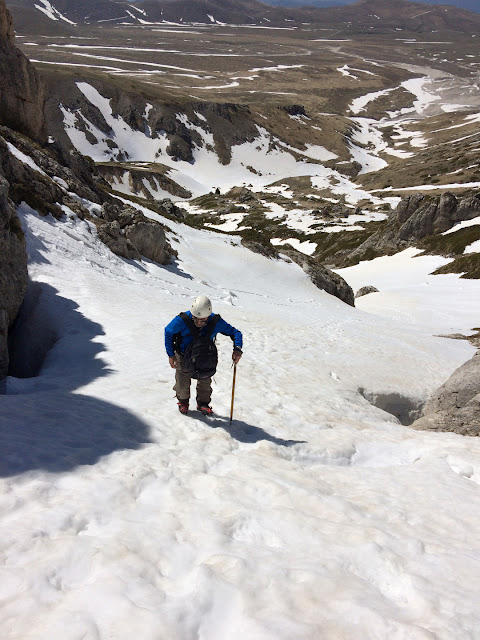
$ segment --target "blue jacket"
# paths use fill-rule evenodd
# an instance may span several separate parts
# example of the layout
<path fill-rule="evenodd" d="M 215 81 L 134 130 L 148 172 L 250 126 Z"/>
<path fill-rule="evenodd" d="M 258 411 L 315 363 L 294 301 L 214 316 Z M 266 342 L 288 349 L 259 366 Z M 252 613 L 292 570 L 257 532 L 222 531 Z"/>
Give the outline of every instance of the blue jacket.
<path fill-rule="evenodd" d="M 176 316 L 165 328 L 165 345 L 166 351 L 169 357 L 174 357 L 174 336 L 180 333 L 180 342 L 179 349 L 182 354 L 189 343 L 193 341 L 193 337 L 190 332 L 187 326 L 180 316 Z M 234 347 L 242 348 L 243 343 L 242 334 L 240 331 L 228 323 L 220 317 L 212 333 L 211 339 L 213 340 L 218 333 L 231 337 L 234 343 Z M 200 335 L 206 333 L 206 324 L 200 331 Z M 186 315 L 192 317 L 191 311 L 186 311 Z M 215 314 L 212 313 L 209 319 Z"/>

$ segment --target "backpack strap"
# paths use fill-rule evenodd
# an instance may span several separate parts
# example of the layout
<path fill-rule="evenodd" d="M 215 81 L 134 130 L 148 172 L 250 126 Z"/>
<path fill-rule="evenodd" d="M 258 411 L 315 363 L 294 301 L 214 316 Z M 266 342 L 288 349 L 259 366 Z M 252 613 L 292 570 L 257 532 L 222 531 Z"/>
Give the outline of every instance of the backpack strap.
<path fill-rule="evenodd" d="M 206 337 L 211 338 L 211 336 L 216 325 L 220 319 L 220 315 L 219 314 L 215 314 L 207 324 L 207 328 Z"/>
<path fill-rule="evenodd" d="M 179 317 L 183 320 L 190 332 L 193 337 L 196 338 L 200 331 L 200 329 L 196 327 L 192 319 L 184 312 L 179 313 Z"/>
<path fill-rule="evenodd" d="M 180 312 L 179 316 L 184 322 L 188 328 L 192 336 L 195 338 L 199 335 L 201 329 L 196 326 L 190 316 L 189 316 L 184 312 Z M 207 330 L 204 336 L 210 338 L 216 325 L 220 319 L 220 314 L 215 314 L 207 323 L 206 327 Z"/>

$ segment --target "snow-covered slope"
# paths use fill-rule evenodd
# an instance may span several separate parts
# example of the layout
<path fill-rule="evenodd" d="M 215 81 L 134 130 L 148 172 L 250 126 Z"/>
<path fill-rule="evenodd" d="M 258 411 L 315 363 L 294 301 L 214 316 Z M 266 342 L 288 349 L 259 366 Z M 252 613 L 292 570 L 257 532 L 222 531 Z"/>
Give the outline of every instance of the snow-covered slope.
<path fill-rule="evenodd" d="M 104 174 L 112 187 L 125 194 L 165 198 L 169 194 L 152 179 L 151 185 L 146 180 L 139 186 L 130 173 L 160 165 L 171 184 L 181 185 L 181 193 L 170 187 L 174 199 L 184 199 L 187 192 L 195 196 L 206 194 L 218 187 L 224 192 L 235 186 L 247 185 L 255 191 L 261 191 L 273 183 L 288 178 L 308 178 L 314 192 L 321 191 L 323 196 L 342 200 L 354 209 L 361 200 L 373 207 L 391 202 L 392 187 L 376 188 L 376 176 L 400 158 L 411 158 L 428 147 L 443 149 L 447 142 L 455 145 L 467 137 L 476 139 L 477 133 L 468 133 L 480 117 L 478 112 L 458 116 L 458 123 L 446 129 L 441 127 L 427 134 L 421 127 L 425 117 L 467 109 L 470 101 L 472 108 L 479 108 L 478 88 L 463 88 L 465 104 L 452 104 L 453 96 L 462 90 L 452 78 L 444 78 L 430 69 L 433 79 L 423 75 L 425 71 L 418 67 L 410 69 L 422 75 L 383 92 L 369 93 L 352 101 L 348 108 L 349 133 L 346 139 L 345 161 L 332 151 L 335 139 L 326 135 L 313 144 L 308 143 L 313 130 L 321 129 L 306 116 L 289 116 L 293 121 L 302 123 L 304 143 L 289 144 L 272 132 L 273 122 L 265 117 L 265 126 L 255 123 L 249 113 L 242 123 L 249 133 L 237 134 L 239 139 L 225 138 L 225 129 L 235 129 L 227 113 L 220 126 L 218 117 L 206 117 L 194 109 L 188 113 L 180 110 L 170 115 L 179 128 L 173 136 L 174 125 L 169 121 L 169 134 L 158 124 L 162 107 L 141 101 L 135 105 L 137 120 L 133 128 L 129 111 L 119 112 L 118 100 L 105 97 L 108 92 L 105 86 L 101 91 L 87 82 L 74 82 L 75 102 L 60 105 L 58 124 L 67 144 L 100 163 L 118 163 L 114 175 Z M 367 106 L 375 103 L 383 95 L 400 88 L 408 90 L 412 100 L 412 107 L 387 112 L 381 119 L 360 116 Z M 463 185 L 449 173 L 439 186 L 436 172 L 431 183 L 410 170 L 404 178 L 409 183 L 394 191 L 451 189 L 480 186 L 480 182 L 463 180 Z M 188 141 L 188 153 L 177 155 L 172 151 L 172 143 L 180 134 Z M 436 135 L 451 128 L 462 130 L 451 140 L 437 141 Z M 351 161 L 355 162 L 360 176 L 368 183 L 363 185 L 347 173 Z M 228 158 L 222 157 L 219 148 L 229 147 Z M 476 154 L 476 145 L 474 141 L 469 153 Z M 389 184 L 393 178 L 391 174 L 384 184 Z M 172 67 L 185 72 L 189 69 Z M 126 103 L 133 98 L 124 96 Z M 319 221 L 310 216 L 313 224 Z M 69 44 L 62 47 L 77 47 Z"/>
<path fill-rule="evenodd" d="M 475 638 L 480 626 L 477 586 L 480 573 L 480 548 L 474 531 L 480 512 L 480 445 L 477 439 L 411 431 L 364 398 L 422 400 L 474 351 L 467 343 L 432 336 L 475 326 L 476 307 L 458 324 L 454 318 L 422 314 L 437 293 L 421 259 L 404 259 L 409 278 L 390 282 L 387 303 L 401 299 L 400 317 L 387 305 L 373 314 L 353 308 L 315 288 L 299 266 L 249 253 L 235 238 L 187 228 L 164 219 L 180 258 L 174 267 L 122 261 L 97 240 L 94 226 L 73 216 L 60 223 L 40 217 L 23 205 L 20 211 L 27 235 L 33 291 L 36 342 L 53 344 L 37 378 L 9 378 L 2 406 L 0 437 L 2 454 L 1 512 L 0 626 L 4 640 L 95 639 L 241 640 L 395 639 L 414 640 Z M 163 326 L 200 292 L 211 297 L 215 310 L 244 332 L 245 354 L 238 368 L 234 421 L 229 425 L 231 383 L 230 340 L 219 339 L 221 360 L 214 387 L 215 420 L 178 414 L 173 395 L 173 375 L 163 349 Z M 477 282 L 471 282 L 463 300 L 479 300 Z M 424 288 L 424 298 L 407 299 L 410 287 Z M 449 282 L 458 276 L 436 276 L 435 283 Z M 22 366 L 33 366 L 35 354 L 29 353 Z"/>
<path fill-rule="evenodd" d="M 54 21 L 60 20 L 68 23 L 74 25 L 75 23 L 66 17 L 59 11 L 47 0 L 39 0 L 40 4 L 35 4 L 34 7 L 43 13 L 50 19 Z"/>
<path fill-rule="evenodd" d="M 153 105 L 147 104 L 142 118 L 144 123 L 143 130 L 134 129 L 119 115 L 113 112 L 110 100 L 102 95 L 92 85 L 85 82 L 76 82 L 77 86 L 88 102 L 98 109 L 109 131 L 105 133 L 79 110 L 62 106 L 64 127 L 72 145 L 81 153 L 99 162 L 114 161 L 127 158 L 132 163 L 161 163 L 169 167 L 168 177 L 196 196 L 208 193 L 212 187 L 219 186 L 226 189 L 244 183 L 260 188 L 274 181 L 288 177 L 310 175 L 323 179 L 329 185 L 344 180 L 353 192 L 357 187 L 334 170 L 311 161 L 331 159 L 337 157 L 320 145 L 307 145 L 307 150 L 293 149 L 271 134 L 263 127 L 255 126 L 256 136 L 254 140 L 234 145 L 231 150 L 231 158 L 227 165 L 222 163 L 215 149 L 215 140 L 206 123 L 201 127 L 190 122 L 184 113 L 178 113 L 175 118 L 198 136 L 201 142 L 192 146 L 192 161 L 169 157 L 167 150 L 171 140 L 164 130 L 153 136 L 149 124 Z M 124 185 L 114 184 L 114 187 L 128 193 L 128 179 Z M 364 197 L 363 192 L 359 192 L 357 199 Z"/>

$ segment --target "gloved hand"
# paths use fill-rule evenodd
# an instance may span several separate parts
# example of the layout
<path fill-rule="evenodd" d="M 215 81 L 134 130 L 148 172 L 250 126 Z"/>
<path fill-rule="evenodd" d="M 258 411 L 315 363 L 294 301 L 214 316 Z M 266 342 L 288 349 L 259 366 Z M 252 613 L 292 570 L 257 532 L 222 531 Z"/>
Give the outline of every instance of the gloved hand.
<path fill-rule="evenodd" d="M 232 359 L 235 364 L 239 364 L 238 363 L 242 356 L 242 351 L 239 349 L 234 349 L 232 355 Z"/>
<path fill-rule="evenodd" d="M 171 368 L 176 369 L 178 365 L 178 364 L 177 360 L 175 356 L 171 357 L 169 357 L 169 363 L 171 367 Z"/>

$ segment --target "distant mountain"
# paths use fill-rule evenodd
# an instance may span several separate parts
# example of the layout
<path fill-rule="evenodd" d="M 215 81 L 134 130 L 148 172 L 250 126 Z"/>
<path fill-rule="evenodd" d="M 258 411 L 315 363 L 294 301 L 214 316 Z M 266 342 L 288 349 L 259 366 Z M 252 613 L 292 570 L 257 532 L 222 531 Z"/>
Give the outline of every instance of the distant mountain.
<path fill-rule="evenodd" d="M 480 15 L 467 10 L 448 5 L 427 5 L 405 0 L 360 0 L 352 4 L 343 6 L 317 9 L 325 22 L 348 28 L 352 32 L 362 30 L 367 32 L 378 31 L 400 30 L 421 33 L 440 31 L 449 31 L 465 33 L 477 33 L 480 26 Z"/>
<path fill-rule="evenodd" d="M 319 8 L 324 8 L 328 7 L 349 5 L 354 4 L 355 0 L 263 0 L 268 4 L 276 6 L 292 7 L 313 6 Z M 473 12 L 480 13 L 480 4 L 479 0 L 450 0 L 447 2 L 444 0 L 419 0 L 419 3 L 430 5 L 441 5 L 454 6 L 458 8 L 462 8 Z M 392 5 L 404 0 L 391 0 Z"/>
<path fill-rule="evenodd" d="M 46 19 L 66 30 L 80 24 L 123 24 L 146 24 L 162 22 L 189 23 L 199 23 L 260 24 L 274 26 L 306 23 L 321 24 L 323 28 L 339 29 L 349 33 L 367 32 L 372 33 L 400 30 L 418 33 L 445 31 L 473 34 L 480 33 L 480 16 L 465 9 L 444 5 L 427 5 L 403 0 L 360 0 L 352 4 L 323 8 L 307 7 L 283 7 L 266 4 L 253 0 L 147 0 L 135 3 L 111 0 L 29 0 L 9 0 L 8 5 L 15 19 L 17 27 L 21 33 L 33 33 L 39 21 L 38 29 L 44 28 Z"/>
<path fill-rule="evenodd" d="M 125 19 L 127 21 L 134 22 L 127 12 L 127 9 L 134 14 L 142 15 L 140 11 L 133 10 L 128 2 L 117 2 L 114 0 L 76 0 L 73 2 L 70 0 L 42 0 L 14 0 L 6 3 L 13 15 L 17 12 L 17 8 L 28 9 L 34 9 L 36 13 L 55 22 L 74 25 L 77 24 L 119 20 Z"/>

